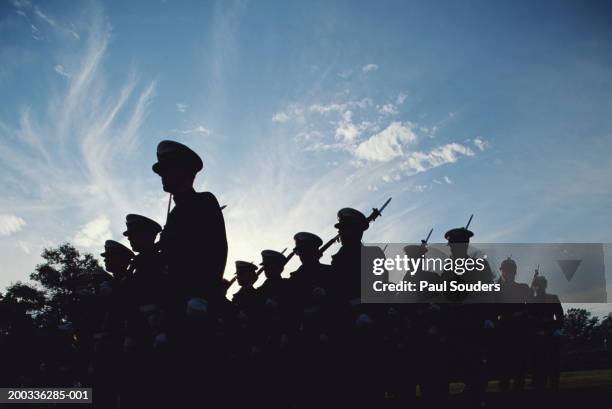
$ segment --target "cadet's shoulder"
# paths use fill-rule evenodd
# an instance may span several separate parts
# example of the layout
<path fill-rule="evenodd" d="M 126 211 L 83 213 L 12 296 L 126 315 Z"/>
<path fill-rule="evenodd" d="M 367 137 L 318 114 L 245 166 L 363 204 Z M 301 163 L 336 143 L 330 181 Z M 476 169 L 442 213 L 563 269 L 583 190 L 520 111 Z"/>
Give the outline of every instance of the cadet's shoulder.
<path fill-rule="evenodd" d="M 205 191 L 207 192 L 197 192 L 196 197 L 199 202 L 206 203 L 211 203 L 218 204 L 218 201 L 216 197 L 213 193 L 209 192 Z"/>
<path fill-rule="evenodd" d="M 375 256 L 379 256 L 384 257 L 384 253 L 382 249 L 380 247 L 374 246 L 367 246 L 363 245 L 362 250 L 365 254 Z"/>
<path fill-rule="evenodd" d="M 522 291 L 530 292 L 531 290 L 529 286 L 525 283 L 517 283 L 517 287 Z"/>
<path fill-rule="evenodd" d="M 196 203 L 199 208 L 204 208 L 211 211 L 220 211 L 220 206 L 218 201 L 216 197 L 213 193 L 209 192 L 198 192 L 196 196 Z"/>

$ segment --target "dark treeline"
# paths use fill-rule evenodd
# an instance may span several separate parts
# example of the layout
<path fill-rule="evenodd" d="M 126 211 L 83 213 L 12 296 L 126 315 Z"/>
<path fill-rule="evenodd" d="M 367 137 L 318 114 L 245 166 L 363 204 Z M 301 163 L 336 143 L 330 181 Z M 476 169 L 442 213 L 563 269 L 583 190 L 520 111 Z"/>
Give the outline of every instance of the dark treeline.
<path fill-rule="evenodd" d="M 336 226 L 340 245 L 329 266 L 319 261 L 327 246 L 318 235 L 308 232 L 296 232 L 291 255 L 272 250 L 262 250 L 261 267 L 246 261 L 235 261 L 236 280 L 240 288 L 231 301 L 225 298 L 230 282 L 223 279 L 228 247 L 222 210 L 213 194 L 194 192 L 193 181 L 204 165 L 195 151 L 175 142 L 165 141 L 159 144 L 153 171 L 161 177 L 164 190 L 172 195 L 175 205 L 163 226 L 144 216 L 131 214 L 126 216 L 126 235 L 131 248 L 109 239 L 104 245 L 104 269 L 91 254 L 81 254 L 69 244 L 43 251 L 44 262 L 30 276 L 35 285 L 14 283 L 0 297 L 0 386 L 92 387 L 95 408 L 240 407 L 295 408 L 400 406 L 415 402 L 428 406 L 437 407 L 447 402 L 450 382 L 461 381 L 466 385 L 460 399 L 468 408 L 484 405 L 487 380 L 499 379 L 502 391 L 522 391 L 529 374 L 537 391 L 558 389 L 561 350 L 606 349 L 612 335 L 612 314 L 600 321 L 584 310 L 572 309 L 564 313 L 558 298 L 546 292 L 546 277 L 537 275 L 530 285 L 515 282 L 518 265 L 509 258 L 500 265 L 501 277 L 496 279 L 489 269 L 477 275 L 418 271 L 413 278 L 438 282 L 458 280 L 468 283 L 499 281 L 502 290 L 491 303 L 465 303 L 460 300 L 415 299 L 408 303 L 361 304 L 360 268 L 363 261 L 384 256 L 381 249 L 362 245 L 362 238 L 380 212 L 375 209 L 369 218 L 352 208 L 340 209 Z M 465 227 L 447 231 L 446 235 L 453 258 L 465 257 L 472 232 Z M 301 266 L 284 278 L 283 273 L 289 257 L 298 256 Z M 408 257 L 418 257 L 427 252 L 427 245 L 405 247 Z M 260 267 L 266 279 L 260 287 L 254 288 Z"/>

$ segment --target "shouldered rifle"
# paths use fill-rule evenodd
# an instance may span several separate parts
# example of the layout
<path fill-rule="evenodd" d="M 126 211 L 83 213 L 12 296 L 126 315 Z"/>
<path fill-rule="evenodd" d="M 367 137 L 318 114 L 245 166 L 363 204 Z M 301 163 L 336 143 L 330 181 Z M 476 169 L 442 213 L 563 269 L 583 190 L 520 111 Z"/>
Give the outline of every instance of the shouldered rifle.
<path fill-rule="evenodd" d="M 428 242 L 433 232 L 433 227 L 429 232 L 425 240 L 421 240 L 422 245 L 427 245 Z"/>
<path fill-rule="evenodd" d="M 470 225 L 474 215 L 472 214 L 469 219 L 465 227 L 465 229 L 468 229 L 469 228 L 469 224 Z"/>

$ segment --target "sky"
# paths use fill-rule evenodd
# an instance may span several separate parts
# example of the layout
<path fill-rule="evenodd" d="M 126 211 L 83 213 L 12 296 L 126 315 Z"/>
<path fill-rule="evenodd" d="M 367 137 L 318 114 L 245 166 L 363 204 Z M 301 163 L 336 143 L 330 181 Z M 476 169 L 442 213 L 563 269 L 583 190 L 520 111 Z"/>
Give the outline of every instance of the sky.
<path fill-rule="evenodd" d="M 383 216 L 366 232 L 366 242 L 415 242 L 434 227 L 433 241 L 441 242 L 447 229 L 464 225 L 471 213 L 475 241 L 517 243 L 612 242 L 612 24 L 612 3 L 601 1 L 437 1 L 118 1 L 0 0 L 0 289 L 17 280 L 26 280 L 45 248 L 69 241 L 84 251 L 99 254 L 106 239 L 122 240 L 126 213 L 140 213 L 164 223 L 168 197 L 152 167 L 158 142 L 167 138 L 187 144 L 202 156 L 205 170 L 196 177 L 196 189 L 214 192 L 224 209 L 229 245 L 227 277 L 231 277 L 235 260 L 259 261 L 261 249 L 291 249 L 293 233 L 312 230 L 325 239 L 333 237 L 337 209 L 348 206 L 367 211 L 393 197 Z M 612 312 L 612 305 L 591 305 L 595 313 Z M 608 294 L 612 294 L 612 267 L 608 273 Z M 519 279 L 532 276 L 519 265 Z"/>

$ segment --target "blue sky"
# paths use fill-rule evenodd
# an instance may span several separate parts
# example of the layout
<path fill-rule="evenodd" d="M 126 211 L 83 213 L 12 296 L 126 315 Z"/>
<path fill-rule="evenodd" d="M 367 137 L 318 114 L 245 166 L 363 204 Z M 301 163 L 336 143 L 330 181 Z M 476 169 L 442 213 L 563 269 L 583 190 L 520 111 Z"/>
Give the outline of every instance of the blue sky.
<path fill-rule="evenodd" d="M 461 226 L 472 212 L 477 242 L 612 242 L 612 46 L 611 5 L 604 2 L 490 2 L 292 1 L 160 1 L 122 2 L 17 0 L 0 2 L 0 229 L 1 287 L 28 276 L 44 247 L 68 241 L 97 254 L 106 238 L 120 239 L 126 213 L 145 213 L 163 223 L 167 198 L 150 166 L 155 161 L 155 147 L 161 139 L 180 140 L 202 155 L 206 170 L 197 177 L 198 189 L 213 191 L 224 205 L 230 248 L 227 275 L 236 259 L 258 260 L 260 249 L 291 247 L 293 233 L 304 229 L 331 238 L 336 210 L 349 205 L 365 211 L 393 195 L 392 205 L 366 236 L 369 241 L 416 241 L 432 227 L 437 242 L 448 228 Z"/>

